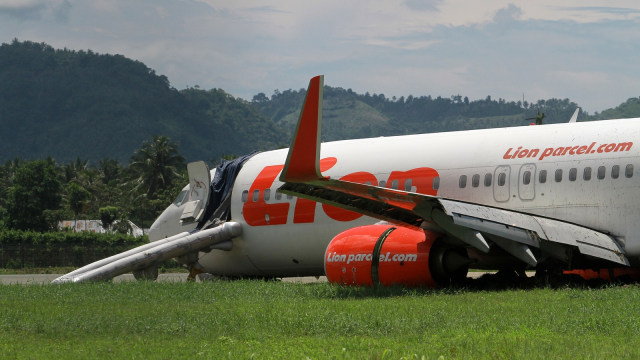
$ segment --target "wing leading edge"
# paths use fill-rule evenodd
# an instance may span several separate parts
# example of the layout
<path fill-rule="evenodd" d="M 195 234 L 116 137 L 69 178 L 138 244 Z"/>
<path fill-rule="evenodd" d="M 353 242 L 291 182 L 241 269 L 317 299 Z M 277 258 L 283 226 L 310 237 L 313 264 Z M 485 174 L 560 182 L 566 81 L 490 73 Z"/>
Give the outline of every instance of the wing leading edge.
<path fill-rule="evenodd" d="M 566 262 L 571 255 L 568 247 L 576 249 L 582 254 L 628 266 L 629 262 L 620 246 L 610 235 L 571 223 L 510 210 L 427 195 L 327 178 L 322 176 L 319 170 L 320 140 L 323 76 L 318 76 L 311 79 L 305 101 L 280 180 L 285 183 L 279 188 L 281 192 L 346 209 L 379 219 L 414 227 L 430 227 L 445 232 L 485 253 L 490 249 L 489 240 L 515 257 L 532 266 L 538 262 L 530 248 L 535 248 L 548 255 Z"/>

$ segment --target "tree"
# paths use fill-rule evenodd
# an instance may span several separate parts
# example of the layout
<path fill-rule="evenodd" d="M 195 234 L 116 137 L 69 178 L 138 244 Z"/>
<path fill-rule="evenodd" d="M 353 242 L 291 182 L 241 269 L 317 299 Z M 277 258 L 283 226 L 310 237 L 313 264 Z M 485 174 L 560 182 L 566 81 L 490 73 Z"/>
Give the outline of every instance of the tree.
<path fill-rule="evenodd" d="M 48 214 L 52 211 L 59 210 L 61 200 L 60 189 L 61 185 L 56 175 L 55 161 L 50 158 L 46 160 L 37 160 L 25 163 L 17 169 L 12 186 L 8 189 L 7 207 L 9 227 L 24 230 L 46 231 L 55 228 L 56 224 L 49 223 L 53 220 Z"/>
<path fill-rule="evenodd" d="M 99 209 L 99 213 L 103 229 L 110 230 L 114 222 L 119 216 L 119 211 L 117 207 L 112 206 L 108 206 Z"/>
<path fill-rule="evenodd" d="M 165 136 L 153 136 L 153 140 L 144 142 L 141 148 L 136 151 L 128 168 L 135 174 L 136 189 L 141 190 L 151 199 L 155 198 L 157 193 L 162 190 L 169 189 L 177 178 L 179 178 L 179 169 L 185 168 L 185 160 L 178 152 L 178 145 Z"/>
<path fill-rule="evenodd" d="M 121 171 L 121 167 L 117 160 L 109 158 L 105 158 L 99 161 L 99 170 L 101 177 L 102 181 L 105 185 L 109 185 L 113 181 L 118 180 Z"/>
<path fill-rule="evenodd" d="M 82 211 L 87 200 L 90 199 L 91 195 L 85 188 L 79 185 L 75 181 L 70 183 L 67 187 L 67 198 L 69 207 L 74 214 L 74 219 L 77 223 L 78 214 Z"/>

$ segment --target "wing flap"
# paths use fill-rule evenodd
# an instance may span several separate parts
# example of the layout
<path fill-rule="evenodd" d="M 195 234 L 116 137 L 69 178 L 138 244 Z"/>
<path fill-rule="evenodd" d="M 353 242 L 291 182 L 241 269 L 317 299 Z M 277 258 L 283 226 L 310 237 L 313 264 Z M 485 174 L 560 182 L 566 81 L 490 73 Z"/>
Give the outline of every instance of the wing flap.
<path fill-rule="evenodd" d="M 454 220 L 458 219 L 458 223 L 480 231 L 507 238 L 511 240 L 539 248 L 539 241 L 544 240 L 576 247 L 583 254 L 611 261 L 620 264 L 629 265 L 622 249 L 613 237 L 601 232 L 571 223 L 508 210 L 444 199 L 440 200 L 448 215 L 453 216 Z"/>

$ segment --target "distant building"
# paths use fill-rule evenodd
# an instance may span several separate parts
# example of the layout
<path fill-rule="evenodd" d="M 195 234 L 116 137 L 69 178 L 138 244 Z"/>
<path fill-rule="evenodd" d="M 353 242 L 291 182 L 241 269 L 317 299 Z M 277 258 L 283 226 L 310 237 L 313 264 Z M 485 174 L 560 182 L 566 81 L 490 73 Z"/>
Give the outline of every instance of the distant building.
<path fill-rule="evenodd" d="M 61 229 L 68 228 L 76 232 L 86 231 L 98 233 L 108 233 L 102 226 L 102 222 L 99 220 L 64 220 L 58 223 L 58 228 Z M 127 221 L 131 227 L 132 231 L 132 235 L 137 236 L 141 236 L 144 234 L 143 230 L 136 225 L 130 221 Z M 115 221 L 116 224 L 119 221 Z"/>

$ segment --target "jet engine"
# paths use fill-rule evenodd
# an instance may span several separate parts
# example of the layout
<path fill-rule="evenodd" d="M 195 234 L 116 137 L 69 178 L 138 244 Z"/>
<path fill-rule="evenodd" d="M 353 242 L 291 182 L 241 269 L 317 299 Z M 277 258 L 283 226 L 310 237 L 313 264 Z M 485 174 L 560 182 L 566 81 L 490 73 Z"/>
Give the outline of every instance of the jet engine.
<path fill-rule="evenodd" d="M 376 224 L 349 229 L 335 236 L 327 247 L 324 260 L 325 273 L 329 282 L 344 285 L 367 286 L 388 285 L 399 285 L 413 287 L 431 287 L 448 286 L 453 282 L 465 279 L 470 261 L 467 255 L 466 249 L 448 245 L 440 233 L 386 224 Z"/>

